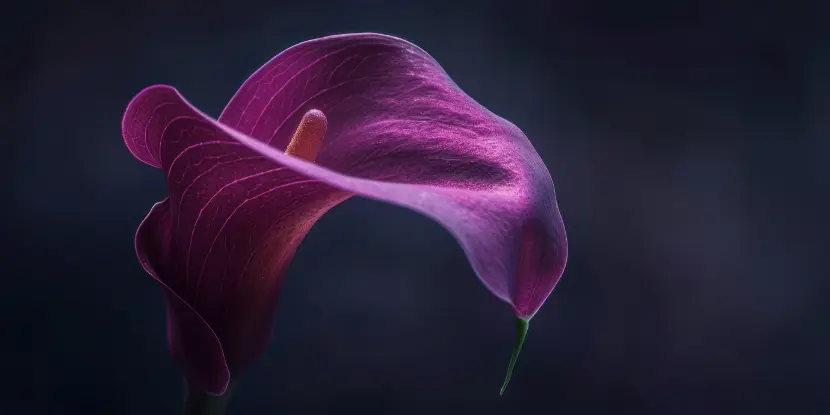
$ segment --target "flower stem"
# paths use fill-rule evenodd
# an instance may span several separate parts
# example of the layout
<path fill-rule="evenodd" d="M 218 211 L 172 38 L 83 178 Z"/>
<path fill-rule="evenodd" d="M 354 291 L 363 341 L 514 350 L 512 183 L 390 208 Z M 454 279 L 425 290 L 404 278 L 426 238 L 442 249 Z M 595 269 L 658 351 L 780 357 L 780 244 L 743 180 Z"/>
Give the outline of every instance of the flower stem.
<path fill-rule="evenodd" d="M 513 370 L 521 349 L 526 337 L 527 332 L 529 328 L 529 320 L 518 317 L 516 319 L 516 339 L 512 355 L 508 366 L 507 373 L 500 391 L 500 395 L 503 395 L 510 381 Z"/>
<path fill-rule="evenodd" d="M 230 390 L 226 391 L 223 395 L 215 396 L 195 389 L 186 384 L 185 386 L 186 390 L 184 404 L 184 415 L 224 415 L 231 396 Z"/>

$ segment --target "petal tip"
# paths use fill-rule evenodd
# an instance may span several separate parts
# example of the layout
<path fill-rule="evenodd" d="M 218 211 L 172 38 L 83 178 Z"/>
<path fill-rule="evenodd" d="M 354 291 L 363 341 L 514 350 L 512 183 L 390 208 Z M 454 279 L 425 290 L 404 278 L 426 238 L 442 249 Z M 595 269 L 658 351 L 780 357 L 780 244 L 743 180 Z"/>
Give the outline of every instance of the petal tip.
<path fill-rule="evenodd" d="M 137 93 L 128 103 L 121 121 L 121 130 L 124 141 L 131 154 L 137 159 L 153 167 L 160 168 L 161 164 L 157 142 L 160 138 L 153 135 L 149 130 L 152 122 L 156 119 L 157 112 L 161 106 L 172 101 L 180 101 L 181 95 L 174 87 L 163 84 L 157 84 L 146 87 Z"/>
<path fill-rule="evenodd" d="M 510 360 L 505 378 L 500 390 L 500 397 L 504 394 L 509 383 L 516 363 L 524 342 L 529 328 L 529 319 L 520 317 L 516 317 L 516 338 L 512 355 Z"/>

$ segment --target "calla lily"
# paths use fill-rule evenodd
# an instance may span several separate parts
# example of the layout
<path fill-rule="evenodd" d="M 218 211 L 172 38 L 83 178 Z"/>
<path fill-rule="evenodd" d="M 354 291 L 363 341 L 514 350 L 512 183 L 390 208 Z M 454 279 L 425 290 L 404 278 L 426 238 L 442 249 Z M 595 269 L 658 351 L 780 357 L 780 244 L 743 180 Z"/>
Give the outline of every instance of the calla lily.
<path fill-rule="evenodd" d="M 216 120 L 203 113 L 170 86 L 158 85 L 145 88 L 129 104 L 122 122 L 123 137 L 131 153 L 141 161 L 166 172 L 169 197 L 154 205 L 136 233 L 136 249 L 142 266 L 165 289 L 169 345 L 193 391 L 217 395 L 262 353 L 270 336 L 276 304 L 285 271 L 301 240 L 323 213 L 356 194 L 415 210 L 439 222 L 458 240 L 477 276 L 494 295 L 510 304 L 519 322 L 518 340 L 511 367 L 527 329 L 527 323 L 547 298 L 564 270 L 568 246 L 550 174 L 527 138 L 517 127 L 487 110 L 463 92 L 429 54 L 405 40 L 385 35 L 364 33 L 332 36 L 303 42 L 280 53 L 249 77 Z"/>

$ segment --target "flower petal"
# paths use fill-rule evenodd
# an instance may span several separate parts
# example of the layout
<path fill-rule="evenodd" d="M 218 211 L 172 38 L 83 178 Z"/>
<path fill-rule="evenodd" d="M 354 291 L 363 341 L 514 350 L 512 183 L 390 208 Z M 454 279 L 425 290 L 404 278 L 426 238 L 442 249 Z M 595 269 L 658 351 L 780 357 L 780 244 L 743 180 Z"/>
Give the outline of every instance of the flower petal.
<path fill-rule="evenodd" d="M 174 291 L 156 276 L 168 262 L 167 256 L 171 240 L 169 204 L 169 198 L 155 204 L 138 229 L 136 236 L 136 248 L 141 264 L 146 271 L 157 280 L 164 289 L 167 306 L 167 326 L 169 347 L 173 356 L 178 360 L 185 371 L 186 377 L 193 387 L 217 395 L 224 393 L 228 385 L 230 377 L 220 343 L 213 331 L 197 312 Z"/>
<path fill-rule="evenodd" d="M 476 233 L 459 239 L 465 245 L 478 275 L 495 295 L 513 304 L 521 317 L 531 317 L 549 294 L 564 269 L 567 253 L 567 242 L 550 175 L 526 137 L 515 126 L 487 110 L 461 91 L 433 58 L 412 43 L 391 36 L 367 33 L 332 36 L 303 42 L 278 55 L 253 74 L 236 93 L 219 118 L 219 123 L 282 150 L 303 114 L 312 107 L 327 115 L 329 130 L 316 163 L 341 174 L 368 179 L 437 186 L 444 190 L 402 187 L 402 191 L 428 192 L 460 205 L 471 215 L 462 219 L 460 211 L 435 216 L 437 207 L 423 213 L 433 216 L 455 233 Z M 366 193 L 365 186 L 348 187 L 338 186 L 353 192 L 414 208 L 423 205 L 418 196 L 409 195 L 400 200 L 380 188 L 376 196 Z M 490 251 L 498 254 L 491 261 L 478 257 Z"/>
<path fill-rule="evenodd" d="M 264 349 L 284 271 L 302 237 L 322 214 L 354 193 L 416 210 L 438 221 L 458 239 L 478 277 L 492 293 L 512 305 L 517 316 L 529 320 L 547 298 L 562 273 L 567 255 L 567 243 L 550 175 L 528 140 L 517 127 L 486 110 L 459 89 L 431 56 L 405 40 L 378 34 L 338 35 L 301 43 L 276 56 L 245 82 L 217 121 L 200 112 L 170 86 L 153 86 L 139 93 L 129 105 L 122 124 L 125 141 L 136 158 L 167 171 L 170 194 L 171 242 L 168 254 L 170 266 L 158 277 L 202 316 L 219 337 L 232 377 Z M 282 153 L 303 114 L 312 108 L 324 112 L 329 126 L 315 164 Z"/>

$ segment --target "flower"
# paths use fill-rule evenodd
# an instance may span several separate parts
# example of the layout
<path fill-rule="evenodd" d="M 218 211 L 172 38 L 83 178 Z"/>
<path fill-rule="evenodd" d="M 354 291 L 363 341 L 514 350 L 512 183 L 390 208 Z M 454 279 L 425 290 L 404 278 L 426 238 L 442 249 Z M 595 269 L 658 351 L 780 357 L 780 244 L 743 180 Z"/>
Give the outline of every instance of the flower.
<path fill-rule="evenodd" d="M 433 58 L 408 41 L 385 35 L 364 33 L 332 36 L 303 42 L 282 52 L 249 77 L 216 120 L 204 114 L 169 86 L 155 85 L 142 90 L 128 105 L 122 123 L 123 138 L 132 154 L 142 162 L 166 171 L 169 197 L 154 205 L 136 233 L 136 249 L 141 265 L 165 289 L 169 346 L 192 388 L 217 396 L 225 392 L 229 382 L 263 352 L 271 333 L 274 311 L 285 271 L 299 243 L 322 214 L 355 194 L 417 210 L 443 225 L 460 243 L 478 277 L 493 294 L 510 304 L 519 320 L 520 335 L 562 275 L 567 255 L 567 242 L 550 174 L 527 138 L 517 127 L 487 110 L 461 91 Z"/>

